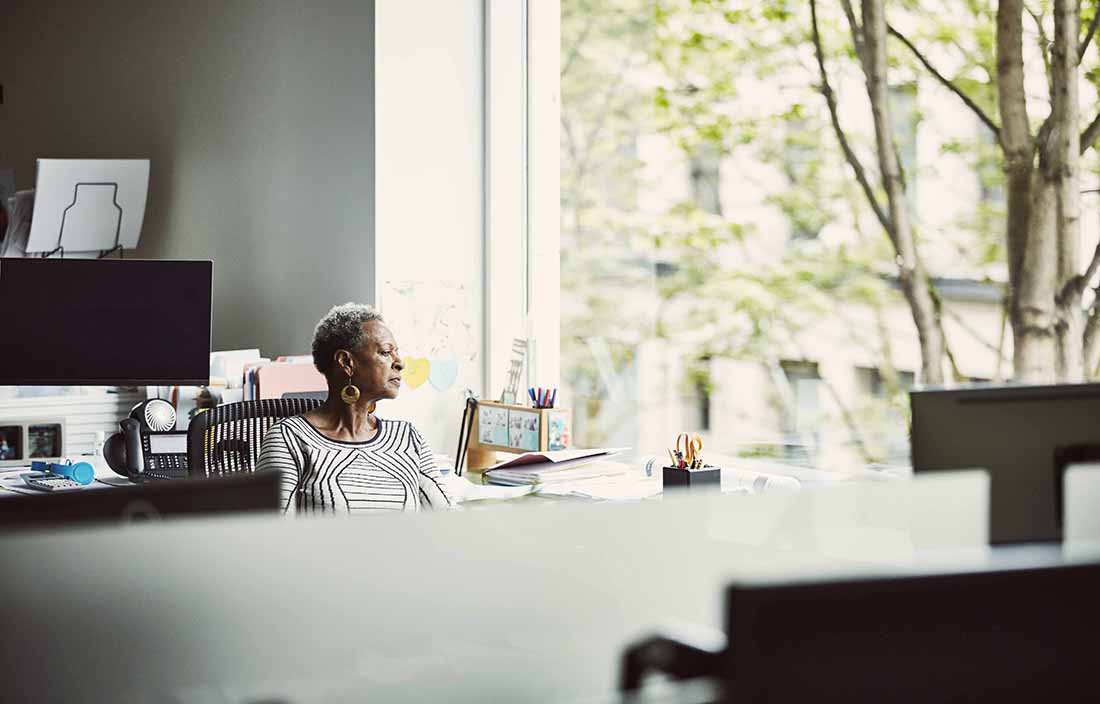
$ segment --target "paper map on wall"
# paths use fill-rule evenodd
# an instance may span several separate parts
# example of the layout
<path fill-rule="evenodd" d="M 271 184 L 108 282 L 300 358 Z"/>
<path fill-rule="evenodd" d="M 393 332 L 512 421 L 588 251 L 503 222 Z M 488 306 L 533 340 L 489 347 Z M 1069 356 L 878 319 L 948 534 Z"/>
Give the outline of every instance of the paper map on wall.
<path fill-rule="evenodd" d="M 476 309 L 471 291 L 464 284 L 441 281 L 385 281 L 380 292 L 379 307 L 398 343 L 405 367 L 401 374 L 406 387 L 411 390 L 426 386 L 440 392 L 449 390 L 458 380 L 462 370 L 478 359 L 478 345 L 470 317 Z"/>

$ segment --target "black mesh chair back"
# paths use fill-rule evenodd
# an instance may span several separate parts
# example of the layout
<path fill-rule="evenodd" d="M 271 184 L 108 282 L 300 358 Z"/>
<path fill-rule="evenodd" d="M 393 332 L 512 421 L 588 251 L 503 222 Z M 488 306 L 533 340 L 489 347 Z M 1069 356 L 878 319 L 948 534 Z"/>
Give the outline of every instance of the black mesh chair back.
<path fill-rule="evenodd" d="M 247 401 L 225 404 L 198 414 L 191 419 L 188 429 L 187 447 L 190 477 L 205 477 L 253 471 L 257 463 L 263 438 L 269 428 L 280 419 L 299 414 L 320 407 L 322 400 L 315 398 L 284 398 Z"/>

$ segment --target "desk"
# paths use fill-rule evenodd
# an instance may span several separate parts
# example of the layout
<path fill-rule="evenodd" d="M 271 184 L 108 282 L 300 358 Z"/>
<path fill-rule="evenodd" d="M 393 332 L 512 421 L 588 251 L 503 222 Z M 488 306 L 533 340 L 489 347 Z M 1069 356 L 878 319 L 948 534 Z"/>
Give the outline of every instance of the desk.
<path fill-rule="evenodd" d="M 879 471 L 863 468 L 832 472 L 769 460 L 712 454 L 713 463 L 721 468 L 721 491 L 754 493 L 780 491 L 796 491 L 803 487 L 857 481 L 876 482 L 906 480 L 913 476 L 907 468 L 893 468 Z M 623 473 L 600 478 L 558 481 L 538 486 L 533 493 L 541 498 L 558 499 L 565 497 L 602 501 L 637 500 L 653 498 L 663 493 L 661 464 L 651 457 L 641 458 L 629 452 L 607 459 L 600 459 L 578 468 L 582 477 L 584 470 L 594 466 L 609 465 Z M 455 494 L 483 498 L 493 498 L 493 490 L 505 493 L 503 488 L 490 485 L 488 489 L 470 489 L 469 483 L 452 480 Z M 465 476 L 471 483 L 480 484 L 486 480 L 483 473 L 466 472 Z M 693 489 L 697 491 L 715 491 L 718 487 L 711 486 Z M 650 470 L 648 475 L 645 470 L 646 465 Z"/>
<path fill-rule="evenodd" d="M 941 551 L 962 550 L 970 560 L 986 558 L 988 481 L 978 472 L 893 483 L 853 484 L 791 494 L 666 496 L 660 501 L 605 505 L 566 502 L 550 506 L 513 504 L 507 510 L 311 519 L 245 517 L 0 537 L 0 604 L 62 587 L 63 600 L 4 609 L 0 651 L 0 700 L 111 701 L 466 702 L 575 701 L 612 692 L 619 653 L 626 644 L 671 619 L 720 626 L 722 586 L 736 576 L 830 570 L 891 570 L 956 559 Z M 38 661 L 24 654 L 49 652 L 67 664 L 64 677 L 37 677 L 24 670 Z"/>

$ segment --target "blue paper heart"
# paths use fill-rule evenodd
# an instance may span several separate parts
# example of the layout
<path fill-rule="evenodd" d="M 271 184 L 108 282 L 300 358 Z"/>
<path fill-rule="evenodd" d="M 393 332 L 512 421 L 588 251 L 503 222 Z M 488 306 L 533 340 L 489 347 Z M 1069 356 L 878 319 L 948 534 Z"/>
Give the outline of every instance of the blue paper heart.
<path fill-rule="evenodd" d="M 432 359 L 430 368 L 429 383 L 438 391 L 444 391 L 451 387 L 455 382 L 457 378 L 458 370 L 457 360 L 453 359 L 439 360 Z"/>

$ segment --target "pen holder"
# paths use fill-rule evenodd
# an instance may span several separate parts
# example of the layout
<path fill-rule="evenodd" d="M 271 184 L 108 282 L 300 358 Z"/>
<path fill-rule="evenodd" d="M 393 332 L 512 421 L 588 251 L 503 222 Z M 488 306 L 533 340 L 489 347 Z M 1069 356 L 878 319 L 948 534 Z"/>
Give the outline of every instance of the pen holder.
<path fill-rule="evenodd" d="M 682 469 L 670 466 L 663 467 L 662 479 L 664 488 L 677 487 L 691 488 L 692 487 L 711 486 L 716 490 L 720 489 L 720 468 L 708 465 L 698 469 Z"/>

